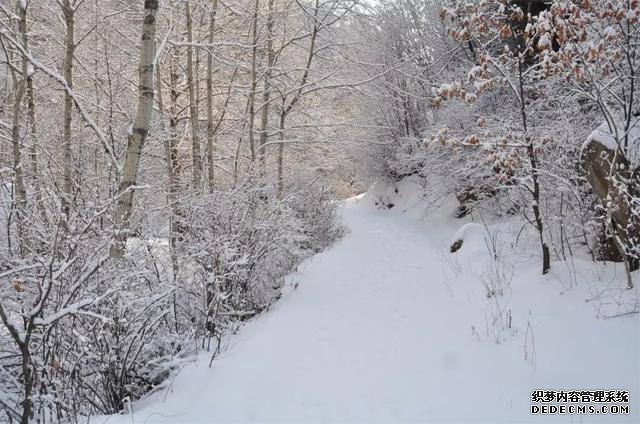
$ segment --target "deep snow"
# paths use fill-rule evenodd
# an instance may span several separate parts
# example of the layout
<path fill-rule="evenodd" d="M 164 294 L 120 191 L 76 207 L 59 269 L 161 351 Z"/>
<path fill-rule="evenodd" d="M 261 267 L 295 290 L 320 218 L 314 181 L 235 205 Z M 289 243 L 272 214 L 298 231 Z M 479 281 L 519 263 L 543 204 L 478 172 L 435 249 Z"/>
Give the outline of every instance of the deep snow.
<path fill-rule="evenodd" d="M 98 417 L 92 423 L 335 422 L 512 422 L 640 422 L 640 316 L 634 313 L 611 319 L 601 317 L 633 310 L 639 290 L 625 291 L 620 267 L 575 260 L 576 271 L 571 278 L 566 263 L 554 263 L 552 275 L 541 277 L 539 257 L 505 252 L 505 261 L 515 266 L 513 280 L 502 296 L 488 299 L 479 275 L 487 272 L 488 254 L 481 234 L 470 240 L 453 256 L 447 246 L 458 228 L 468 221 L 453 219 L 453 205 L 446 202 L 432 209 L 421 199 L 414 180 L 399 184 L 397 193 L 389 188 L 374 188 L 370 194 L 346 201 L 343 216 L 350 231 L 337 246 L 314 257 L 289 278 L 282 299 L 268 312 L 245 325 L 231 340 L 231 346 L 209 367 L 209 354 L 203 353 L 194 364 L 186 366 L 165 389 L 133 404 L 134 415 Z M 631 392 L 631 416 L 531 416 L 529 395 L 533 389 L 623 389 Z M 513 317 L 510 329 L 491 324 L 497 305 Z M 389 197 L 393 209 L 380 209 L 373 204 L 381 196 Z"/>

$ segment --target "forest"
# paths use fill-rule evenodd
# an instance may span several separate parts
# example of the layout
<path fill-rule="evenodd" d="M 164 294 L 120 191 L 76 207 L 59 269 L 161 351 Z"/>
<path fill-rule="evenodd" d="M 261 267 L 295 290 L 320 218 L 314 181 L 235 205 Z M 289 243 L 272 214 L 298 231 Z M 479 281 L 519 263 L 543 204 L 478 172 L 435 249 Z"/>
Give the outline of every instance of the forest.
<path fill-rule="evenodd" d="M 510 291 L 517 291 L 518 264 L 533 265 L 523 284 L 535 288 L 561 278 L 564 291 L 594 283 L 597 270 L 605 269 L 609 285 L 596 287 L 583 297 L 598 300 L 597 317 L 630 330 L 629 345 L 612 350 L 631 360 L 632 387 L 603 387 L 640 390 L 640 279 L 640 1 L 625 0 L 0 0 L 0 423 L 74 423 L 130 411 L 135 402 L 160 391 L 197 357 L 205 368 L 225 356 L 247 323 L 267 318 L 306 279 L 290 280 L 311 261 L 323 259 L 359 233 L 349 206 L 355 196 L 369 196 L 373 208 L 361 216 L 417 211 L 421 218 L 447 212 L 449 231 L 419 279 L 443 264 L 458 277 L 466 272 L 459 256 L 479 239 L 486 272 L 476 274 L 488 337 L 497 343 L 524 343 L 524 362 L 531 362 L 532 324 L 524 318 L 516 335 Z M 307 415 L 258 418 L 226 417 L 226 422 L 308 422 Z M 404 240 L 398 234 L 381 259 L 401 263 Z M 347 270 L 360 250 L 369 248 L 365 242 L 340 251 Z M 371 422 L 372 417 L 356 416 L 314 419 L 320 422 Z M 384 417 L 385 422 L 435 422 L 428 416 Z M 326 302 L 348 302 L 336 287 L 327 290 Z M 366 308 L 368 298 L 354 291 L 349 306 Z M 618 331 L 582 322 L 585 327 L 613 335 Z M 402 284 L 404 270 L 397 271 L 388 283 Z M 383 305 L 374 315 L 394 320 Z M 427 230 L 437 234 L 439 224 L 427 224 Z M 366 233 L 387 230 L 376 223 Z"/>

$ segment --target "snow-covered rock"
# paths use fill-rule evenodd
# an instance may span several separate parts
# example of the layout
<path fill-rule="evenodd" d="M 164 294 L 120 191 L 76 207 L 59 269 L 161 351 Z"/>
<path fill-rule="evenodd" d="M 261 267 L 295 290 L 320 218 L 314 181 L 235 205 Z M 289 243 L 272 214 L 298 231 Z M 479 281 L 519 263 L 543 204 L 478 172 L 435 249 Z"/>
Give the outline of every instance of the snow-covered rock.
<path fill-rule="evenodd" d="M 466 223 L 456 232 L 451 240 L 450 245 L 450 252 L 453 253 L 457 251 L 465 244 L 470 244 L 466 242 L 468 241 L 475 242 L 476 245 L 480 243 L 484 238 L 485 232 L 485 228 L 483 225 L 476 223 Z"/>
<path fill-rule="evenodd" d="M 621 122 L 617 128 L 612 129 L 605 122 L 589 136 L 583 146 L 580 159 L 582 168 L 585 170 L 587 179 L 597 195 L 602 205 L 606 205 L 613 200 L 616 206 L 612 212 L 612 218 L 620 238 L 625 245 L 631 245 L 633 238 L 637 236 L 640 225 L 634 217 L 635 213 L 628 196 L 619 196 L 620 187 L 629 187 L 624 190 L 632 196 L 640 196 L 640 180 L 632 171 L 638 164 L 640 146 L 640 119 L 636 119 L 627 132 Z M 639 265 L 636 257 L 630 256 L 631 269 L 635 270 Z"/>
<path fill-rule="evenodd" d="M 632 164 L 636 164 L 640 159 L 640 118 L 634 118 L 631 123 L 629 130 L 625 131 L 626 126 L 624 122 L 618 121 L 615 128 L 605 121 L 595 130 L 587 138 L 583 144 L 582 149 L 582 154 L 594 143 L 598 143 L 609 151 L 614 151 L 619 143 L 624 143 L 624 139 L 628 136 L 626 152 L 626 157 Z"/>

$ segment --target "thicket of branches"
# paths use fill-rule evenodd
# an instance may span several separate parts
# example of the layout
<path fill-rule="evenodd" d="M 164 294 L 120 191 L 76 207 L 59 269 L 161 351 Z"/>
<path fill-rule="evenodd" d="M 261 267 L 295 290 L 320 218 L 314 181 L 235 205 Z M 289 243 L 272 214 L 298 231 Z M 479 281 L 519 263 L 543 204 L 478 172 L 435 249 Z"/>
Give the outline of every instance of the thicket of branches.
<path fill-rule="evenodd" d="M 435 1 L 392 0 L 379 3 L 378 28 L 373 57 L 388 73 L 375 81 L 374 107 L 368 106 L 364 115 L 384 128 L 373 135 L 382 145 L 372 154 L 380 172 L 395 180 L 415 173 L 427 179 L 439 175 L 446 177 L 447 185 L 439 189 L 458 196 L 461 216 L 483 208 L 501 216 L 522 216 L 524 228 L 539 245 L 543 274 L 549 271 L 553 261 L 570 259 L 574 255 L 625 262 L 630 288 L 632 271 L 638 268 L 638 157 L 640 103 L 637 91 L 637 74 L 640 63 L 640 11 L 638 1 L 453 1 L 444 3 Z"/>
<path fill-rule="evenodd" d="M 224 347 L 224 337 L 237 329 L 239 323 L 268 308 L 278 297 L 285 278 L 302 260 L 332 244 L 341 234 L 336 197 L 350 194 L 354 182 L 347 149 L 337 144 L 336 122 L 343 122 L 345 83 L 338 31 L 356 12 L 352 1 L 187 1 L 12 0 L 0 2 L 0 382 L 0 422 L 56 422 L 121 411 L 129 402 L 161 386 L 171 372 L 203 348 L 213 357 Z"/>

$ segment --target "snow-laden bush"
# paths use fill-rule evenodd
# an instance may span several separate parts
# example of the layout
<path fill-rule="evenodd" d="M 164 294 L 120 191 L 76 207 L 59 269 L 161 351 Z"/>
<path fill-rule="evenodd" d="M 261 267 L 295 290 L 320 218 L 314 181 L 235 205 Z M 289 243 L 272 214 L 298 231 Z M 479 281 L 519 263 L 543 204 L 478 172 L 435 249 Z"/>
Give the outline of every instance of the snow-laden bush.
<path fill-rule="evenodd" d="M 304 237 L 300 222 L 293 211 L 277 199 L 273 187 L 247 181 L 229 192 L 218 191 L 196 197 L 182 208 L 184 228 L 176 249 L 179 266 L 177 280 L 189 288 L 183 291 L 186 319 L 195 322 L 199 332 L 218 333 L 217 324 L 225 325 L 227 321 L 254 315 L 267 306 L 277 292 L 283 277 L 305 255 L 301 247 Z"/>
<path fill-rule="evenodd" d="M 2 413 L 0 420 L 19 421 L 22 416 L 45 422 L 55 422 L 81 414 L 115 412 L 122 408 L 123 399 L 139 397 L 159 383 L 187 350 L 185 343 L 190 333 L 176 331 L 168 314 L 171 310 L 170 296 L 175 289 L 159 270 L 161 262 L 151 247 L 137 239 L 131 239 L 125 256 L 115 257 L 112 253 L 113 235 L 102 226 L 109 207 L 100 206 L 74 211 L 67 217 L 55 209 L 57 202 L 51 201 L 47 223 L 25 216 L 30 224 L 22 252 L 15 248 L 3 250 L 3 265 L 0 271 L 0 377 Z"/>
<path fill-rule="evenodd" d="M 73 211 L 68 221 L 59 212 L 57 218 L 30 227 L 26 253 L 3 249 L 0 273 L 0 401 L 3 420 L 18 421 L 24 415 L 52 423 L 77 416 L 111 413 L 121 410 L 131 401 L 157 388 L 202 345 L 213 337 L 219 342 L 213 347 L 217 354 L 222 336 L 235 329 L 238 323 L 264 310 L 277 298 L 285 276 L 305 258 L 331 244 L 341 233 L 337 220 L 337 205 L 319 183 L 310 182 L 280 198 L 274 185 L 254 176 L 244 179 L 235 189 L 194 194 L 181 204 L 177 240 L 174 246 L 141 228 L 128 240 L 123 255 L 113 255 L 114 235 L 104 227 L 110 208 L 96 207 L 79 212 Z"/>
<path fill-rule="evenodd" d="M 256 314 L 269 306 L 278 295 L 284 277 L 304 258 L 328 246 L 340 236 L 341 230 L 337 223 L 337 206 L 330 195 L 315 183 L 308 184 L 304 191 L 291 192 L 280 200 L 275 187 L 254 177 L 246 180 L 232 191 L 216 191 L 196 197 L 182 208 L 183 231 L 179 236 L 176 252 L 179 268 L 177 272 L 177 284 L 187 288 L 180 293 L 185 308 L 182 312 L 185 322 L 194 322 L 197 334 L 218 338 L 228 330 L 229 324 L 239 319 L 243 320 Z"/>
<path fill-rule="evenodd" d="M 288 190 L 291 194 L 287 195 L 283 200 L 295 213 L 302 226 L 304 237 L 302 248 L 308 252 L 319 252 L 333 244 L 343 233 L 344 229 L 340 222 L 339 215 L 339 204 L 335 199 L 334 194 L 324 181 L 310 177 L 297 179 Z"/>

